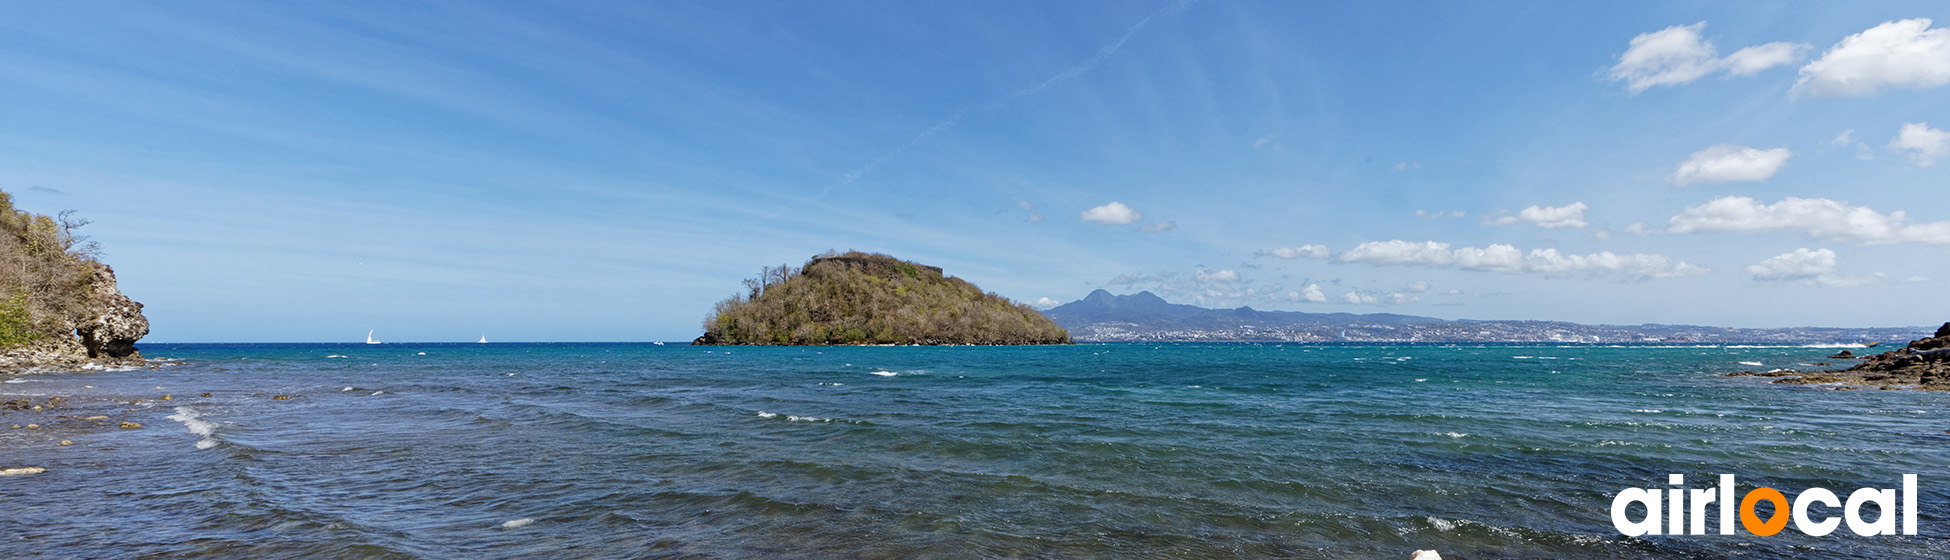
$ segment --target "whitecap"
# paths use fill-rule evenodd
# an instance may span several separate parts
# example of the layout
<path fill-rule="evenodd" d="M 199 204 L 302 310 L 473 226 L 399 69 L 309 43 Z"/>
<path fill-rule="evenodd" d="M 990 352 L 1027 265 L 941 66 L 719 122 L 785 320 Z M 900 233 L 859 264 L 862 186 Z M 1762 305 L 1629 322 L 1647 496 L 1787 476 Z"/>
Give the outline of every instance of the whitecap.
<path fill-rule="evenodd" d="M 349 392 L 355 390 L 355 388 L 350 386 L 348 386 L 343 388 L 341 392 Z"/>
<path fill-rule="evenodd" d="M 1462 438 L 1467 436 L 1468 434 L 1464 433 L 1452 432 L 1444 432 L 1437 435 L 1444 435 L 1453 438 Z"/>
<path fill-rule="evenodd" d="M 1759 367 L 1765 365 L 1761 362 L 1745 361 L 1739 361 L 1738 364 L 1743 365 Z"/>
<path fill-rule="evenodd" d="M 1414 380 L 1417 382 L 1425 382 L 1429 380 L 1426 378 L 1418 378 Z"/>
<path fill-rule="evenodd" d="M 777 414 L 775 413 L 766 412 L 762 411 L 757 412 L 757 416 L 768 419 L 777 417 Z"/>
<path fill-rule="evenodd" d="M 502 529 L 515 529 L 529 525 L 535 522 L 535 520 L 531 518 L 522 518 L 519 519 L 508 521 L 501 524 Z"/>
<path fill-rule="evenodd" d="M 1662 413 L 1665 411 L 1661 409 L 1635 409 L 1631 412 L 1638 413 Z"/>
<path fill-rule="evenodd" d="M 3 382 L 5 383 L 14 384 L 21 383 L 25 383 L 26 379 L 16 378 L 14 379 L 9 379 Z"/>
<path fill-rule="evenodd" d="M 200 413 L 187 406 L 180 406 L 175 408 L 176 414 L 166 416 L 165 418 L 183 423 L 188 431 L 193 434 L 198 435 L 200 439 L 194 445 L 196 449 L 208 449 L 216 446 L 217 442 L 213 437 L 219 424 L 201 418 Z"/>
<path fill-rule="evenodd" d="M 897 372 L 880 370 L 868 372 L 874 375 L 888 377 L 892 377 L 900 374 Z"/>
<path fill-rule="evenodd" d="M 385 393 L 386 392 L 382 390 L 378 390 L 372 393 L 371 392 L 371 396 L 375 396 L 380 395 Z"/>

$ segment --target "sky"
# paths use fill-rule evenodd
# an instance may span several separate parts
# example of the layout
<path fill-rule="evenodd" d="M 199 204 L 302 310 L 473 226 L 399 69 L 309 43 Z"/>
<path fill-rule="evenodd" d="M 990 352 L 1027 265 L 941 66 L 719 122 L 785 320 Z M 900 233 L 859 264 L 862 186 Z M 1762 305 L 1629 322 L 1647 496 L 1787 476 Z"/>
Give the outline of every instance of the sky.
<path fill-rule="evenodd" d="M 152 324 L 151 342 L 394 340 L 398 341 L 675 341 L 693 338 L 710 308 L 767 265 L 796 264 L 829 249 L 880 252 L 931 265 L 1004 296 L 1045 308 L 1102 289 L 1203 306 L 1620 324 L 1675 323 L 1729 326 L 1930 326 L 1950 319 L 1940 296 L 1950 275 L 1950 5 L 1930 2 L 1762 3 L 1079 1 L 1053 2 L 42 2 L 14 5 L 0 22 L 0 187 L 29 212 L 76 211 Z"/>

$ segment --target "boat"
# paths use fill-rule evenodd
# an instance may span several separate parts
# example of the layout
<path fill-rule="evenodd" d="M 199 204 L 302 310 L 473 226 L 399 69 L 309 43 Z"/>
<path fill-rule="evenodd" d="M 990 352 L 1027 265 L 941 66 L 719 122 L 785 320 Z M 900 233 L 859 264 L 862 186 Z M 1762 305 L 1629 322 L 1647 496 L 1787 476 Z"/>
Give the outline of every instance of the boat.
<path fill-rule="evenodd" d="M 1879 341 L 1871 341 L 1862 345 L 1866 348 L 1873 348 L 1879 346 Z"/>
<path fill-rule="evenodd" d="M 381 344 L 381 341 L 375 340 L 373 337 L 373 331 L 369 330 L 369 332 L 365 342 L 368 344 Z"/>
<path fill-rule="evenodd" d="M 666 345 L 663 342 L 659 341 L 653 341 L 653 345 L 660 346 Z"/>
<path fill-rule="evenodd" d="M 488 343 L 488 341 L 483 334 L 477 342 L 480 343 Z"/>

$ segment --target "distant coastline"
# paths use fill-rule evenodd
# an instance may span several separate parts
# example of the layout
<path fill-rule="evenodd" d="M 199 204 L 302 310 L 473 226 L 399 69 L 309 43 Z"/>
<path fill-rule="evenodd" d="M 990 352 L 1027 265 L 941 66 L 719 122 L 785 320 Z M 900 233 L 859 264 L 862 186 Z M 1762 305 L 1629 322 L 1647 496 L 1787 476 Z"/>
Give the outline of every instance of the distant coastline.
<path fill-rule="evenodd" d="M 1058 306 L 1043 312 L 1081 342 L 1291 342 L 1568 343 L 1608 344 L 1621 343 L 1679 343 L 1862 344 L 1879 341 L 1904 341 L 1930 335 L 1933 327 L 1840 328 L 1820 327 L 1741 328 L 1659 324 L 1629 325 L 1589 325 L 1557 321 L 1505 320 L 1454 320 L 1385 313 L 1369 314 L 1262 311 L 1247 307 L 1216 309 L 1169 303 L 1148 291 L 1130 295 L 1114 295 L 1098 289 L 1081 300 Z"/>

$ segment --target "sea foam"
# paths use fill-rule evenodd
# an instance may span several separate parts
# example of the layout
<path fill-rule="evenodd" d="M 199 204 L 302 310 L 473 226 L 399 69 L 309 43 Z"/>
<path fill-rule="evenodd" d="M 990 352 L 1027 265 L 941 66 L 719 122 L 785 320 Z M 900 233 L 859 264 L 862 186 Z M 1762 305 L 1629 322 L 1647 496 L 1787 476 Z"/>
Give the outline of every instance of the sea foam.
<path fill-rule="evenodd" d="M 201 436 L 194 446 L 198 449 L 208 449 L 217 445 L 217 441 L 213 437 L 218 426 L 217 423 L 202 419 L 200 413 L 187 406 L 180 406 L 175 408 L 176 414 L 166 416 L 165 418 L 183 423 L 189 432 Z"/>

